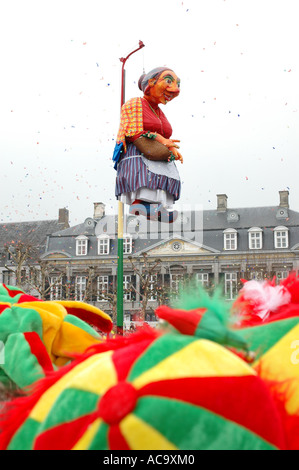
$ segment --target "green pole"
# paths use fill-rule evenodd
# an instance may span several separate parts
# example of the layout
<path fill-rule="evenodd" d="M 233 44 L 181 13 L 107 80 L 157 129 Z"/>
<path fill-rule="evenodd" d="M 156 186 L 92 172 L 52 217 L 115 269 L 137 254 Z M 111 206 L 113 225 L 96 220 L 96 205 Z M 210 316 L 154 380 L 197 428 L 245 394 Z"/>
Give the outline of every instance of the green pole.
<path fill-rule="evenodd" d="M 123 335 L 123 220 L 124 216 L 123 203 L 119 201 L 118 204 L 118 252 L 117 275 L 117 334 Z"/>
<path fill-rule="evenodd" d="M 117 334 L 123 335 L 123 233 L 124 211 L 123 203 L 120 201 L 118 201 L 118 242 L 117 283 Z M 125 101 L 125 64 L 127 60 L 131 55 L 139 50 L 144 47 L 143 41 L 139 41 L 139 47 L 133 51 L 125 58 L 121 58 L 122 65 L 121 94 L 121 108 Z"/>

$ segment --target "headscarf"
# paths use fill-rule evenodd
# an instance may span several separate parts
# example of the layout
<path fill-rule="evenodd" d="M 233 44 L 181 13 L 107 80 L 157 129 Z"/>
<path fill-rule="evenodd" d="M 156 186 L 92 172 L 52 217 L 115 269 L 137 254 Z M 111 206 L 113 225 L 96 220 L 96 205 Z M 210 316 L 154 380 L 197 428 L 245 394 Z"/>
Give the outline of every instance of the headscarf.
<path fill-rule="evenodd" d="M 138 82 L 138 86 L 141 91 L 145 94 L 147 94 L 149 89 L 148 83 L 150 79 L 154 78 L 158 78 L 161 73 L 168 70 L 171 71 L 173 70 L 168 67 L 157 67 L 152 70 L 146 74 L 141 75 Z"/>

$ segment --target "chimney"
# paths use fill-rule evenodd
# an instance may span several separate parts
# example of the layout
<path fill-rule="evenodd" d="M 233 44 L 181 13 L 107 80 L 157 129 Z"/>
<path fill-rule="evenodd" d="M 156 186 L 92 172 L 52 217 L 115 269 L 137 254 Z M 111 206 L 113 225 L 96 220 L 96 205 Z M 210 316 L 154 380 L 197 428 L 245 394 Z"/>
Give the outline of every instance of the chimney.
<path fill-rule="evenodd" d="M 217 211 L 222 212 L 226 212 L 227 208 L 227 195 L 225 194 L 218 194 L 217 197 Z"/>
<path fill-rule="evenodd" d="M 64 228 L 69 228 L 69 212 L 66 208 L 62 208 L 58 210 L 60 211 L 59 212 L 58 223 L 63 225 Z"/>
<path fill-rule="evenodd" d="M 94 203 L 94 214 L 93 218 L 96 219 L 100 219 L 105 216 L 105 204 L 101 202 L 99 203 Z"/>
<path fill-rule="evenodd" d="M 289 208 L 289 191 L 283 190 L 285 191 L 279 191 L 280 199 L 280 203 L 279 205 L 280 207 Z"/>

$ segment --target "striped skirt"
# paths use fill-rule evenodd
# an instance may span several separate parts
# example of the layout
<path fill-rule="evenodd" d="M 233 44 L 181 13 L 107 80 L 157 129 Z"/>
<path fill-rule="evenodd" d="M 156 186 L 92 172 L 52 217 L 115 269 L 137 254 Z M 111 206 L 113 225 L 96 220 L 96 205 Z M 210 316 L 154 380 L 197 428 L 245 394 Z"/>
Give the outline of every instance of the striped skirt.
<path fill-rule="evenodd" d="M 115 194 L 117 199 L 122 200 L 126 203 L 131 204 L 136 199 L 146 199 L 150 202 L 159 202 L 166 203 L 173 202 L 179 199 L 181 188 L 181 182 L 174 162 L 159 162 L 151 161 L 147 159 L 139 153 L 133 144 L 129 145 L 126 153 L 118 163 Z"/>

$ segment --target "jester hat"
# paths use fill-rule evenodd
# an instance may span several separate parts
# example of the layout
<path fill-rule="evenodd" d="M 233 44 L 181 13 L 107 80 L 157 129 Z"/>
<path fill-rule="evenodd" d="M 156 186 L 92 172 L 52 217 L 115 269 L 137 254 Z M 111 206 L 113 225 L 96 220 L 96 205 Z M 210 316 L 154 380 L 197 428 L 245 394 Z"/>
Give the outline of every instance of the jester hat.
<path fill-rule="evenodd" d="M 193 286 L 193 290 L 188 289 L 181 292 L 180 299 L 171 306 L 161 306 L 156 311 L 157 316 L 171 326 L 173 330 L 181 333 L 203 338 L 209 338 L 222 344 L 251 365 L 267 387 L 274 401 L 284 428 L 286 445 L 288 449 L 299 449 L 299 306 L 299 278 L 292 272 L 288 278 L 277 284 L 275 278 L 268 281 L 246 281 L 237 298 L 234 302 L 228 302 L 219 296 L 219 290 L 211 297 L 199 286 Z"/>
<path fill-rule="evenodd" d="M 66 450 L 70 449 L 93 450 L 140 450 L 259 449 L 285 449 L 284 434 L 279 415 L 270 393 L 259 376 L 248 364 L 226 348 L 212 341 L 187 335 L 168 333 L 145 328 L 127 338 L 118 337 L 96 346 L 75 361 L 37 383 L 36 389 L 31 396 L 17 399 L 8 405 L 0 423 L 0 449 Z"/>
<path fill-rule="evenodd" d="M 286 444 L 288 449 L 299 449 L 299 324 L 299 278 L 295 273 L 291 273 L 286 279 L 277 284 L 275 278 L 261 282 L 253 281 L 244 282 L 244 285 L 233 305 L 232 312 L 235 317 L 237 333 L 249 344 L 250 349 L 255 351 L 255 359 L 252 366 L 268 387 L 280 413 L 285 431 Z"/>
<path fill-rule="evenodd" d="M 82 353 L 90 346 L 103 341 L 103 333 L 109 333 L 112 328 L 112 321 L 110 317 L 99 309 L 83 302 L 63 301 L 43 301 L 28 295 L 20 289 L 2 284 L 0 288 L 0 340 L 3 347 L 3 359 L 0 364 L 0 382 L 5 385 L 23 389 L 57 368 L 63 366 L 77 355 Z M 96 331 L 95 326 L 101 333 Z"/>

